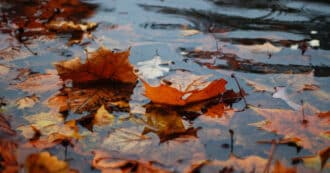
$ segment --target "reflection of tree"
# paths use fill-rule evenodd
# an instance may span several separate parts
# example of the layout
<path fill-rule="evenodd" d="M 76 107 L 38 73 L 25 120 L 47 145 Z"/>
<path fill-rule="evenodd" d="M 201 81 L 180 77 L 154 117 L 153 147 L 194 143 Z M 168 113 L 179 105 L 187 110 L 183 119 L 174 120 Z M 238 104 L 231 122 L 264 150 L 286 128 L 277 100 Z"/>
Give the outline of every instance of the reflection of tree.
<path fill-rule="evenodd" d="M 269 74 L 274 73 L 274 74 L 279 73 L 290 73 L 295 74 L 308 73 L 314 70 L 314 75 L 319 77 L 326 76 L 330 76 L 329 72 L 330 70 L 328 66 L 308 65 L 300 65 L 290 64 L 286 65 L 282 64 L 269 64 L 260 62 L 256 62 L 252 60 L 248 59 L 243 59 L 234 54 L 226 53 L 222 53 L 218 51 L 188 51 L 187 57 L 194 58 L 194 60 L 197 64 L 205 66 L 210 69 L 217 69 L 232 70 L 253 73 Z M 214 64 L 202 61 L 202 59 L 211 59 L 216 56 L 217 58 L 225 61 L 225 64 Z"/>
<path fill-rule="evenodd" d="M 330 17 L 316 11 L 308 13 L 303 9 L 294 9 L 287 6 L 285 2 L 277 1 L 263 1 L 259 0 L 249 1 L 237 0 L 235 1 L 217 0 L 212 1 L 217 5 L 239 9 L 243 12 L 248 9 L 255 10 L 262 9 L 269 10 L 269 13 L 261 17 L 251 18 L 243 16 L 238 16 L 222 13 L 213 12 L 204 10 L 190 9 L 185 9 L 163 6 L 141 5 L 145 10 L 163 13 L 172 15 L 181 16 L 191 21 L 197 29 L 208 33 L 236 30 L 273 31 L 279 31 L 307 35 L 311 29 L 319 31 L 318 35 L 312 36 L 321 41 L 321 48 L 326 49 L 330 49 L 330 46 L 327 38 L 329 38 L 329 29 L 330 27 L 329 18 Z M 270 17 L 278 13 L 287 14 L 291 14 L 299 16 L 304 16 L 310 20 L 308 21 L 297 21 L 277 20 Z M 150 28 L 160 28 L 171 29 L 171 26 L 167 27 L 163 26 L 166 24 L 159 24 L 153 23 Z"/>
<path fill-rule="evenodd" d="M 13 34 L 20 42 L 26 40 L 26 37 L 34 37 L 42 35 L 48 35 L 52 33 L 45 28 L 46 24 L 52 21 L 61 20 L 71 21 L 75 22 L 79 22 L 83 19 L 87 18 L 93 15 L 97 6 L 93 4 L 82 2 L 79 0 L 51 0 L 47 1 L 39 0 L 6 0 L 0 2 L 1 13 L 0 26 L 0 31 L 4 33 Z"/>

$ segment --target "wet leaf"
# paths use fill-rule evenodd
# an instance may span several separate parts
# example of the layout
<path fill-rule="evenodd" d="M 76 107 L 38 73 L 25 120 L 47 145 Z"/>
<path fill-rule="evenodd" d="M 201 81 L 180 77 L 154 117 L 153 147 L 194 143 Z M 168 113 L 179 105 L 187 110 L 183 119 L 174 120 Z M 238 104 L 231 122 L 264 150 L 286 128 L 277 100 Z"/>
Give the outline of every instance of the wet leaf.
<path fill-rule="evenodd" d="M 302 162 L 304 166 L 309 167 L 307 168 L 312 168 L 316 170 L 325 172 L 330 171 L 330 159 L 329 161 L 330 155 L 330 147 L 328 146 L 320 151 L 315 155 L 311 156 L 307 156 L 294 158 L 292 160 L 293 163 L 297 163 Z"/>
<path fill-rule="evenodd" d="M 272 44 L 268 42 L 267 42 L 263 44 L 250 45 L 248 46 L 243 45 L 245 46 L 239 46 L 240 49 L 245 50 L 246 50 L 257 53 L 277 53 L 281 51 L 282 49 L 281 47 L 277 47 Z"/>
<path fill-rule="evenodd" d="M 17 144 L 12 141 L 0 139 L 0 171 L 3 173 L 11 173 L 18 172 L 19 168 L 19 167 L 16 156 L 17 148 Z"/>
<path fill-rule="evenodd" d="M 138 69 L 138 73 L 142 78 L 147 79 L 154 79 L 159 77 L 164 76 L 165 73 L 169 72 L 170 68 L 163 65 L 170 65 L 167 63 L 162 61 L 160 56 L 158 55 L 157 55 L 153 57 L 153 59 L 147 61 L 139 62 L 136 64 L 139 66 Z"/>
<path fill-rule="evenodd" d="M 110 114 L 105 108 L 103 104 L 97 111 L 95 115 L 94 116 L 93 124 L 96 125 L 104 125 L 111 124 L 114 120 L 115 119 L 114 115 Z"/>
<path fill-rule="evenodd" d="M 215 80 L 211 82 L 207 82 L 203 81 L 204 76 L 200 76 L 192 75 L 192 78 L 185 76 L 185 80 L 181 80 L 171 81 L 171 85 L 161 84 L 157 87 L 151 86 L 146 82 L 142 81 L 144 85 L 145 89 L 145 96 L 149 98 L 152 102 L 157 103 L 163 104 L 183 106 L 187 104 L 200 101 L 209 99 L 217 96 L 225 92 L 225 86 L 227 82 L 223 79 Z"/>
<path fill-rule="evenodd" d="M 76 112 L 74 113 L 92 112 L 96 111 L 103 105 L 108 108 L 112 108 L 115 110 L 128 111 L 129 107 L 128 102 L 135 86 L 135 84 L 125 84 L 110 83 L 106 84 L 90 84 L 69 88 L 63 88 L 60 93 L 55 95 L 48 99 L 47 105 L 53 109 L 60 110 L 60 112 L 69 111 Z"/>
<path fill-rule="evenodd" d="M 0 76 L 3 76 L 9 73 L 10 68 L 4 65 L 0 64 Z"/>
<path fill-rule="evenodd" d="M 328 144 L 328 139 L 323 138 L 321 135 L 323 133 L 330 130 L 329 122 L 325 119 L 321 119 L 315 115 L 305 115 L 305 119 L 307 122 L 303 124 L 303 117 L 301 112 L 289 110 L 275 109 L 266 109 L 251 107 L 256 113 L 266 119 L 267 123 L 255 124 L 253 125 L 267 131 L 272 132 L 283 135 L 287 138 L 291 138 L 293 137 L 302 141 L 297 143 L 305 148 L 313 151 L 321 146 Z"/>
<path fill-rule="evenodd" d="M 272 173 L 296 173 L 297 171 L 297 169 L 295 168 L 288 168 L 281 163 L 280 161 L 276 160 L 274 167 L 274 171 L 273 169 Z"/>
<path fill-rule="evenodd" d="M 34 106 L 38 101 L 39 103 L 39 97 L 38 97 L 35 95 L 30 95 L 32 96 L 27 96 L 16 101 L 16 105 L 17 105 L 19 109 L 30 108 Z"/>
<path fill-rule="evenodd" d="M 70 60 L 57 62 L 55 65 L 59 75 L 63 80 L 71 80 L 75 83 L 85 83 L 98 81 L 103 80 L 112 80 L 121 82 L 126 83 L 136 83 L 137 78 L 133 71 L 133 66 L 129 63 L 129 59 L 130 49 L 122 52 L 114 52 L 104 47 L 102 47 L 95 51 L 96 52 L 89 53 L 87 58 L 86 63 L 83 64 L 79 58 L 75 58 Z"/>
<path fill-rule="evenodd" d="M 9 123 L 5 117 L 0 113 L 0 134 L 4 133 L 7 134 L 11 135 L 15 135 L 17 133 L 12 129 L 11 128 L 11 127 Z"/>
<path fill-rule="evenodd" d="M 73 32 L 82 31 L 84 32 L 92 30 L 96 28 L 97 27 L 97 23 L 92 22 L 88 23 L 85 23 L 79 24 L 72 21 L 52 21 L 46 25 L 47 28 L 53 31 L 65 33 L 69 32 Z"/>
<path fill-rule="evenodd" d="M 126 157 L 123 155 L 121 156 L 117 154 L 110 154 L 106 152 L 102 151 L 94 151 L 94 157 L 92 162 L 92 166 L 97 169 L 102 171 L 100 172 L 105 173 L 114 173 L 131 172 L 133 171 L 137 173 L 151 173 L 155 172 L 160 173 L 167 173 L 172 172 L 160 167 L 159 168 L 159 164 L 151 162 L 152 161 L 135 160 L 131 157 L 127 156 Z"/>
<path fill-rule="evenodd" d="M 62 115 L 57 113 L 51 112 L 45 113 L 47 112 L 43 112 L 38 114 L 31 115 L 24 118 L 31 124 L 18 127 L 18 129 L 25 138 L 29 139 L 29 142 L 25 144 L 25 147 L 45 148 L 49 148 L 59 144 L 64 141 L 69 141 L 72 139 L 80 139 L 81 135 L 79 134 L 79 130 L 75 121 L 73 120 L 64 123 L 64 119 Z"/>
<path fill-rule="evenodd" d="M 218 118 L 222 117 L 222 116 L 224 113 L 225 105 L 223 103 L 219 103 L 219 104 L 209 107 L 206 112 L 205 115 L 209 116 L 213 118 Z"/>
<path fill-rule="evenodd" d="M 27 159 L 26 160 L 25 167 L 27 172 L 32 173 L 41 173 L 39 172 L 48 173 L 68 173 L 70 172 L 70 168 L 68 164 L 64 161 L 60 160 L 55 156 L 52 155 L 48 152 L 40 152 L 42 153 L 33 154 L 29 155 Z"/>
<path fill-rule="evenodd" d="M 181 35 L 184 36 L 192 36 L 200 33 L 200 31 L 195 29 L 184 29 L 186 30 L 182 30 Z"/>
<path fill-rule="evenodd" d="M 36 73 L 38 74 L 32 74 L 28 75 L 27 79 L 22 82 L 16 84 L 14 87 L 22 90 L 31 94 L 42 93 L 50 91 L 54 91 L 59 89 L 62 88 L 62 82 L 57 74 L 51 73 L 42 74 Z"/>
<path fill-rule="evenodd" d="M 193 128 L 187 128 L 184 124 L 184 123 L 182 119 L 176 111 L 171 109 L 170 107 L 159 107 L 151 105 L 147 105 L 145 117 L 147 118 L 147 122 L 145 122 L 149 125 L 145 127 L 142 133 L 143 134 L 147 134 L 151 132 L 155 133 L 159 136 L 160 142 L 164 142 L 175 138 L 197 138 L 197 129 Z"/>
<path fill-rule="evenodd" d="M 190 173 L 199 172 L 203 173 L 212 172 L 219 172 L 220 170 L 224 170 L 226 167 L 226 170 L 233 170 L 236 172 L 263 172 L 265 167 L 267 163 L 267 159 L 262 158 L 258 156 L 250 156 L 243 158 L 241 158 L 231 153 L 228 159 L 229 160 L 224 161 L 220 160 L 204 161 L 196 163 L 186 170 L 185 173 Z"/>

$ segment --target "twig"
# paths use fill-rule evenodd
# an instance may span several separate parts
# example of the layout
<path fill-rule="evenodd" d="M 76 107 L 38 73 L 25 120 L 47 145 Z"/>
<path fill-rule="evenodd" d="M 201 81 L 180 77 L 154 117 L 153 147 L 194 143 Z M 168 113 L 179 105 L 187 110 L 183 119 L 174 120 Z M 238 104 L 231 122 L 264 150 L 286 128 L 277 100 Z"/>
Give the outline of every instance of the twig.
<path fill-rule="evenodd" d="M 272 145 L 269 156 L 266 166 L 263 172 L 264 173 L 269 173 L 272 160 L 273 160 L 273 158 L 276 148 L 277 144 L 275 140 L 273 138 L 272 143 Z"/>
<path fill-rule="evenodd" d="M 245 107 L 243 108 L 248 108 L 247 102 L 244 95 L 242 91 L 242 89 L 235 75 L 233 73 L 231 76 L 235 81 L 239 89 L 240 96 L 241 96 L 245 104 Z"/>

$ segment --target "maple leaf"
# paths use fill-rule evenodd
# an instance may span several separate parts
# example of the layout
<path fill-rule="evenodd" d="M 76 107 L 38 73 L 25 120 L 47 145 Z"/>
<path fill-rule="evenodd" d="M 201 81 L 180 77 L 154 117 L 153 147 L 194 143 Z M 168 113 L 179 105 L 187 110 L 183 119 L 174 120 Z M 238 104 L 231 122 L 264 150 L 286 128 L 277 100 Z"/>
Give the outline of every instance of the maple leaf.
<path fill-rule="evenodd" d="M 69 173 L 70 171 L 70 169 L 69 164 L 64 161 L 60 160 L 55 156 L 53 156 L 48 152 L 42 152 L 40 153 L 32 154 L 28 156 L 26 160 L 25 165 L 27 172 L 32 173 L 37 173 L 41 172 L 46 173 Z"/>
<path fill-rule="evenodd" d="M 293 163 L 297 163 L 302 162 L 304 166 L 310 168 L 320 171 L 325 170 L 325 172 L 330 171 L 330 159 L 329 161 L 330 155 L 330 146 L 327 147 L 319 151 L 318 152 L 316 155 L 300 157 L 294 158 L 292 159 Z"/>
<path fill-rule="evenodd" d="M 303 118 L 301 112 L 294 111 L 290 110 L 274 109 L 264 109 L 255 107 L 251 107 L 257 114 L 263 116 L 266 120 L 267 123 L 261 123 L 253 125 L 270 132 L 275 132 L 275 133 L 284 135 L 286 137 L 298 139 L 298 144 L 303 147 L 312 151 L 325 145 L 328 143 L 328 139 L 321 137 L 321 134 L 325 132 L 330 130 L 329 123 L 326 119 L 322 119 L 315 115 L 305 115 L 305 120 L 307 120 L 307 123 L 302 123 Z"/>
<path fill-rule="evenodd" d="M 112 80 L 121 82 L 126 83 L 136 83 L 137 77 L 133 71 L 133 66 L 129 62 L 129 57 L 130 49 L 122 52 L 114 52 L 104 47 L 100 47 L 96 52 L 89 53 L 85 64 L 82 64 L 79 58 L 75 58 L 70 60 L 57 62 L 55 65 L 59 75 L 64 81 L 69 79 L 76 83 L 85 83 L 106 80 Z"/>
<path fill-rule="evenodd" d="M 163 104 L 183 106 L 191 103 L 206 100 L 215 97 L 225 92 L 225 86 L 227 82 L 223 79 L 215 80 L 211 82 L 206 82 L 201 79 L 205 78 L 209 76 L 202 76 L 192 75 L 188 76 L 181 72 L 176 74 L 179 78 L 185 80 L 179 80 L 174 77 L 175 81 L 170 81 L 171 87 L 165 84 L 161 84 L 157 87 L 151 86 L 146 82 L 142 80 L 145 88 L 145 96 L 149 98 L 152 102 L 157 103 Z"/>
<path fill-rule="evenodd" d="M 97 169 L 102 171 L 102 173 L 113 172 L 132 172 L 134 169 L 134 172 L 139 173 L 151 173 L 155 172 L 160 173 L 167 173 L 172 172 L 165 169 L 166 168 L 158 167 L 161 165 L 158 163 L 153 164 L 153 162 L 140 160 L 135 160 L 135 159 L 128 156 L 121 155 L 115 154 L 111 154 L 104 151 L 98 150 L 94 151 L 93 150 L 94 157 L 92 162 L 92 166 Z"/>

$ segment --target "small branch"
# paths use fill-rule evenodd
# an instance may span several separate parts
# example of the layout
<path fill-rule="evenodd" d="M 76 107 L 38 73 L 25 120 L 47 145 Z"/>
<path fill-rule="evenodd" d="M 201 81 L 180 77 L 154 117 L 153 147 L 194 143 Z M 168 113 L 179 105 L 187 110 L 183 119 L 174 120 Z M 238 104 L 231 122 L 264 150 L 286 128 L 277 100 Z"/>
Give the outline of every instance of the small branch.
<path fill-rule="evenodd" d="M 233 73 L 231 76 L 235 81 L 239 89 L 239 91 L 240 95 L 243 100 L 245 104 L 245 107 L 243 108 L 248 108 L 247 102 L 244 95 L 242 91 L 242 89 L 235 75 Z"/>
<path fill-rule="evenodd" d="M 270 171 L 271 161 L 272 163 L 273 158 L 276 148 L 276 142 L 273 138 L 272 143 L 272 145 L 269 156 L 266 166 L 263 172 L 264 173 L 269 173 Z"/>

